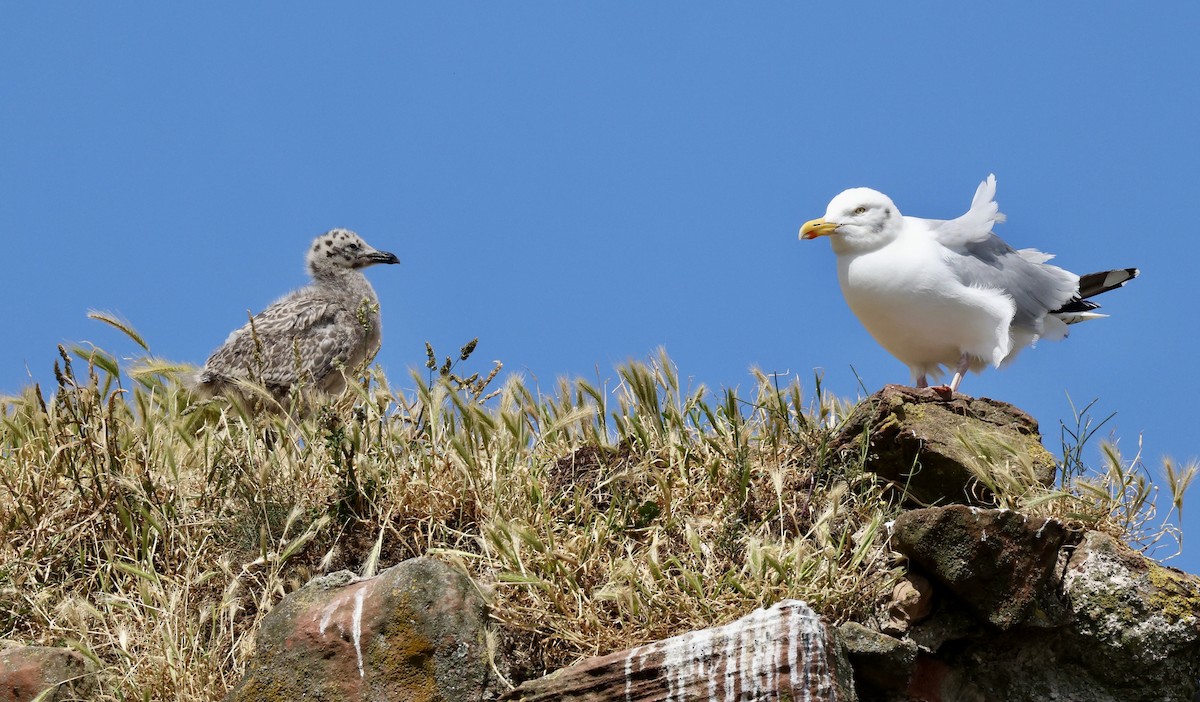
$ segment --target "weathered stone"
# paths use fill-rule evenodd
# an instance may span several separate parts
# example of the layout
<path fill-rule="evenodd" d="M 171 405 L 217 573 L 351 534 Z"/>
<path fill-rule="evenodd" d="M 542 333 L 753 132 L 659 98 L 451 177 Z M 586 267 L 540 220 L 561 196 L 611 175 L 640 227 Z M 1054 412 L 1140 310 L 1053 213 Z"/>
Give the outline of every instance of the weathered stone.
<path fill-rule="evenodd" d="M 894 587 L 887 609 L 888 619 L 883 628 L 886 634 L 902 634 L 910 629 L 912 625 L 918 623 L 928 617 L 932 610 L 933 600 L 933 589 L 929 580 L 920 574 L 909 572 L 899 579 Z"/>
<path fill-rule="evenodd" d="M 978 616 L 1005 631 L 1028 620 L 1038 600 L 1047 592 L 1059 549 L 1067 540 L 1068 532 L 1058 521 L 1042 518 L 1032 519 L 1010 510 L 987 510 L 956 505 L 905 512 L 896 519 L 893 528 L 892 545 L 974 610 Z"/>
<path fill-rule="evenodd" d="M 912 628 L 907 636 L 921 647 L 908 687 L 882 688 L 880 699 L 895 701 L 1004 700 L 1008 702 L 1040 702 L 1048 699 L 1075 702 L 1185 702 L 1194 698 L 1200 673 L 1200 578 L 1154 563 L 1106 534 L 1088 531 L 1077 546 L 1062 549 L 1071 555 L 1042 587 L 1049 591 L 1062 590 L 1064 614 L 1046 618 L 1031 611 L 1024 621 L 1005 630 L 996 630 L 987 610 L 980 611 L 978 599 L 972 607 L 965 596 L 939 598 L 932 616 Z M 1005 559 L 1003 554 L 969 553 L 942 567 L 946 572 L 981 572 L 969 560 Z M 931 529 L 924 534 L 928 540 L 957 539 Z M 953 506 L 942 511 L 975 514 L 983 511 Z M 988 540 L 995 540 L 996 523 L 988 528 Z M 954 551 L 955 543 L 947 540 L 941 547 Z"/>
<path fill-rule="evenodd" d="M 1071 557 L 1063 581 L 1063 588 L 1076 618 L 1074 629 L 1081 638 L 1092 645 L 1094 659 L 1112 661 L 1099 670 L 1115 672 L 1114 668 L 1152 670 L 1163 679 L 1178 682 L 1176 687 L 1164 686 L 1162 699 L 1183 699 L 1196 691 L 1196 681 L 1200 674 L 1200 578 L 1153 562 L 1102 532 L 1088 532 Z"/>
<path fill-rule="evenodd" d="M 758 610 L 723 627 L 695 631 L 636 648 L 586 660 L 542 678 L 523 683 L 501 699 L 523 702 L 570 701 L 604 702 L 610 700 L 642 702 L 670 700 L 737 699 L 764 702 L 807 699 L 829 702 L 856 700 L 848 664 L 821 619 L 803 602 L 787 599 L 767 609 Z"/>
<path fill-rule="evenodd" d="M 960 640 L 935 653 L 920 655 L 910 688 L 910 699 L 928 701 L 970 700 L 1016 702 L 1043 702 L 1050 699 L 1068 702 L 1187 702 L 1196 689 L 1196 679 L 1175 676 L 1176 669 L 1161 666 L 1137 667 L 1130 659 L 1098 653 L 1094 642 L 1082 642 L 1069 630 L 1018 629 L 1007 632 L 993 632 L 979 638 Z"/>
<path fill-rule="evenodd" d="M 56 702 L 70 700 L 87 700 L 94 686 L 94 677 L 90 672 L 85 658 L 77 652 L 62 648 L 18 646 L 0 651 L 0 702 L 28 702 L 37 698 L 41 702 Z"/>
<path fill-rule="evenodd" d="M 975 684 L 967 673 L 961 669 L 952 667 L 942 661 L 928 655 L 922 655 L 917 658 L 914 672 L 906 692 L 908 699 L 918 702 L 992 702 L 993 698 L 986 696 Z M 1008 702 L 1014 702 L 1009 698 L 994 698 Z"/>
<path fill-rule="evenodd" d="M 838 628 L 838 635 L 846 650 L 857 677 L 875 690 L 903 689 L 908 685 L 914 671 L 918 650 L 917 646 L 912 640 L 898 639 L 873 630 L 854 622 L 849 622 Z"/>
<path fill-rule="evenodd" d="M 890 482 L 910 499 L 921 505 L 953 503 L 991 505 L 991 495 L 979 482 L 969 466 L 980 466 L 980 446 L 986 447 L 992 461 L 1008 462 L 1032 474 L 1034 480 L 1048 485 L 1053 482 L 1057 465 L 1054 458 L 1041 444 L 1036 421 L 1018 408 L 1006 403 L 956 394 L 951 401 L 944 401 L 934 390 L 888 385 L 859 404 L 847 419 L 835 443 L 843 451 L 860 452 L 865 437 L 867 445 L 865 468 Z"/>
<path fill-rule="evenodd" d="M 407 700 L 413 702 L 473 702 L 482 699 L 488 669 L 484 642 L 485 604 L 467 576 L 433 559 L 419 558 L 403 562 L 372 578 L 356 579 L 347 572 L 319 578 L 284 599 L 264 620 L 257 636 L 257 651 L 242 682 L 227 696 L 227 702 L 255 702 L 263 700 L 325 700 L 341 702 Z"/>

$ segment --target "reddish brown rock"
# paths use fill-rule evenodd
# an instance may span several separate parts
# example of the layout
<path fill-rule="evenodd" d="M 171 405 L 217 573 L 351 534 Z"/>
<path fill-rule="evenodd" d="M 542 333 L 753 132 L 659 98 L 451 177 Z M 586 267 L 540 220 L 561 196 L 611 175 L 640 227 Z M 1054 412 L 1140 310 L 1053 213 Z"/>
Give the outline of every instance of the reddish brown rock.
<path fill-rule="evenodd" d="M 242 682 L 227 696 L 227 702 L 256 702 L 264 700 L 324 700 L 341 702 L 406 700 L 413 702 L 474 702 L 482 698 L 488 670 L 484 638 L 485 604 L 469 579 L 463 574 L 433 559 L 419 558 L 399 564 L 370 579 L 355 579 L 348 572 L 319 578 L 287 597 L 265 618 L 257 636 L 257 651 Z"/>
<path fill-rule="evenodd" d="M 953 503 L 989 506 L 991 496 L 980 484 L 969 466 L 978 463 L 979 444 L 984 444 L 997 454 L 996 459 L 1002 461 L 1011 458 L 1029 466 L 1037 481 L 1050 485 L 1056 473 L 1056 459 L 1041 445 L 1037 422 L 1023 411 L 1007 403 L 957 394 L 952 401 L 944 401 L 934 390 L 888 385 L 859 404 L 844 423 L 835 444 L 844 452 L 860 453 L 866 440 L 866 469 L 887 480 L 916 504 L 929 505 Z"/>
<path fill-rule="evenodd" d="M 0 702 L 29 702 L 37 698 L 39 702 L 57 702 L 69 700 L 86 700 L 93 686 L 94 680 L 88 669 L 86 659 L 77 652 L 62 648 L 42 647 L 16 647 L 0 651 Z"/>
<path fill-rule="evenodd" d="M 524 683 L 501 698 L 515 702 L 572 701 L 602 702 L 607 701 L 640 702 L 680 700 L 736 699 L 762 702 L 807 699 L 829 702 L 853 702 L 856 698 L 850 678 L 850 669 L 821 619 L 803 602 L 787 599 L 768 609 L 760 609 L 726 626 L 696 631 L 643 646 L 587 660 L 539 679 Z"/>
<path fill-rule="evenodd" d="M 969 606 L 981 618 L 1005 631 L 1026 622 L 1035 605 L 1047 592 L 1059 550 L 1067 540 L 1068 532 L 1058 521 L 1042 518 L 1029 518 L 1017 512 L 1006 510 L 988 510 L 957 505 L 949 507 L 921 509 L 902 513 L 893 524 L 892 545 Z"/>
<path fill-rule="evenodd" d="M 968 675 L 963 670 L 949 666 L 943 662 L 927 655 L 917 656 L 914 672 L 908 684 L 906 702 L 988 702 L 993 699 L 1003 699 L 1007 702 L 1016 702 L 1016 698 L 991 698 L 981 692 Z M 1046 698 L 1034 697 L 1040 701 Z M 1021 697 L 1022 702 L 1029 698 Z"/>

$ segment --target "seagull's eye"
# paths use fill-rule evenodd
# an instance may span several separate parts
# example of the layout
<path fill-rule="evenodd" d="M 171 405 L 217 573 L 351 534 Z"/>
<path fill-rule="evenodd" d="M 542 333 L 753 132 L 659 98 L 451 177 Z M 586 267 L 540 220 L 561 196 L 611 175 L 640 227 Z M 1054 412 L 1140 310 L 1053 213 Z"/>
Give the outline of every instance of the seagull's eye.
<path fill-rule="evenodd" d="M 859 206 L 853 210 L 853 214 L 857 216 L 865 214 L 867 212 L 867 208 L 863 206 Z"/>
<path fill-rule="evenodd" d="M 349 249 L 353 251 L 358 251 L 360 248 L 359 244 L 352 242 L 348 245 Z"/>

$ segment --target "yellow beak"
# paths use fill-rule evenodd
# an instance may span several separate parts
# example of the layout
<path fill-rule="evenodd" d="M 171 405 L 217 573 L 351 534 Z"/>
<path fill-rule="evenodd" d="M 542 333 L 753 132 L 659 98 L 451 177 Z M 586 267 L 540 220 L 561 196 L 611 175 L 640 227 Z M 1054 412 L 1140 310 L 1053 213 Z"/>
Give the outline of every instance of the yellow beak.
<path fill-rule="evenodd" d="M 818 218 L 804 223 L 799 231 L 799 237 L 802 241 L 822 236 L 832 235 L 840 224 L 828 222 L 823 218 Z"/>

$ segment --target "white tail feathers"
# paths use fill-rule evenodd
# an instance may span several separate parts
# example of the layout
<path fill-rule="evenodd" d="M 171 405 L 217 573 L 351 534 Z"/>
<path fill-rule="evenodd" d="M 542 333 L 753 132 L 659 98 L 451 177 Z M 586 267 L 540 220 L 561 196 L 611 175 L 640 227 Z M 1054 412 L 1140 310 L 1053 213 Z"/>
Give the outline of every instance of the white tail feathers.
<path fill-rule="evenodd" d="M 1080 312 L 1053 312 L 1049 314 L 1068 325 L 1074 324 L 1095 319 L 1107 318 L 1109 315 L 1088 311 L 1082 311 Z"/>

